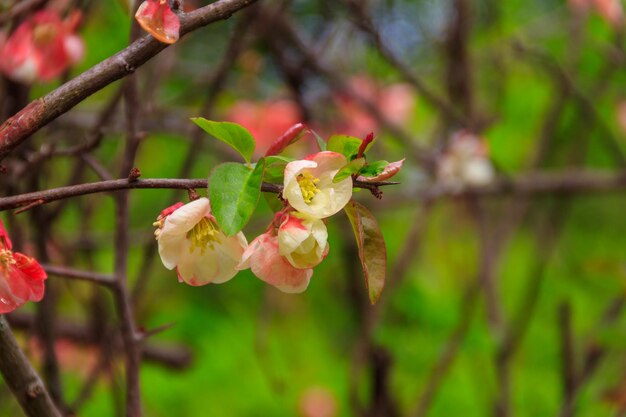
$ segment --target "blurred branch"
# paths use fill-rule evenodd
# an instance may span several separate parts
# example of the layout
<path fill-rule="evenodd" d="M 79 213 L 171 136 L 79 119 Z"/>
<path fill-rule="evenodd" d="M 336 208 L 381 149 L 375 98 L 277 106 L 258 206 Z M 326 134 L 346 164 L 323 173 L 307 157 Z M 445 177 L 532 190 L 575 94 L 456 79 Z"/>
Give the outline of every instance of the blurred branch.
<path fill-rule="evenodd" d="M 4 158 L 18 145 L 44 126 L 69 110 L 86 98 L 110 84 L 132 73 L 139 67 L 168 46 L 156 40 L 151 35 L 146 35 L 134 42 L 122 51 L 100 63 L 59 87 L 43 97 L 33 101 L 16 114 L 0 125 L 0 161 Z M 180 32 L 182 36 L 199 28 L 219 20 L 227 19 L 235 12 L 255 2 L 257 0 L 221 0 L 181 16 L 181 23 Z"/>
<path fill-rule="evenodd" d="M 175 370 L 183 370 L 188 367 L 192 360 L 192 352 L 184 346 L 174 345 L 164 345 L 148 341 L 141 344 L 142 356 L 142 360 L 160 365 Z M 62 318 L 58 320 L 58 326 L 57 331 L 58 337 L 80 345 L 100 348 L 101 334 L 94 333 L 88 324 Z M 5 317 L 16 330 L 23 330 L 27 331 L 33 328 L 35 318 L 32 314 L 17 312 L 12 312 Z M 109 341 L 119 349 L 120 343 L 119 334 L 113 333 Z"/>
<path fill-rule="evenodd" d="M 30 417 L 61 417 L 46 389 L 41 379 L 36 373 L 19 347 L 15 338 L 4 316 L 0 314 L 0 370 L 7 385 L 19 403 L 26 415 Z"/>
<path fill-rule="evenodd" d="M 388 47 L 383 40 L 379 32 L 376 28 L 370 12 L 367 1 L 351 0 L 342 0 L 352 12 L 354 17 L 351 21 L 371 37 L 372 42 L 381 54 L 402 76 L 407 81 L 420 93 L 422 97 L 441 112 L 444 116 L 460 125 L 469 126 L 468 119 L 442 97 L 438 95 L 428 87 L 426 83 L 415 74 L 412 71 L 409 66 Z"/>
<path fill-rule="evenodd" d="M 471 325 L 479 293 L 479 284 L 471 283 L 467 288 L 464 293 L 459 316 L 459 320 L 449 337 L 437 361 L 431 369 L 415 410 L 411 415 L 415 417 L 422 417 L 426 416 L 445 377 L 455 360 L 462 343 Z"/>

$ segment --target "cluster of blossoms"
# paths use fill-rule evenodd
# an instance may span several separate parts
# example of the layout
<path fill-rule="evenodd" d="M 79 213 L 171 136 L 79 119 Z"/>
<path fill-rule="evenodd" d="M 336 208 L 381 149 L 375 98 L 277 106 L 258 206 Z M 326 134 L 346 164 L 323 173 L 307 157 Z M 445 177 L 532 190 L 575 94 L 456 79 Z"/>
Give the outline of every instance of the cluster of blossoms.
<path fill-rule="evenodd" d="M 47 82 L 59 76 L 71 66 L 81 61 L 85 49 L 84 44 L 80 37 L 75 33 L 81 18 L 80 12 L 76 11 L 63 20 L 55 10 L 44 9 L 34 14 L 23 21 L 5 42 L 0 42 L 0 71 L 13 81 L 30 84 L 36 81 Z"/>
<path fill-rule="evenodd" d="M 447 148 L 438 161 L 438 180 L 443 183 L 450 186 L 461 188 L 465 185 L 474 186 L 481 186 L 489 184 L 495 177 L 495 171 L 489 157 L 489 149 L 486 142 L 481 138 L 467 131 L 461 131 L 454 134 L 451 138 Z"/>
<path fill-rule="evenodd" d="M 248 244 L 242 232 L 228 238 L 220 229 L 213 215 L 208 198 L 201 198 L 184 205 L 179 203 L 163 211 L 155 222 L 159 253 L 166 268 L 177 270 L 179 280 L 194 285 L 225 282 L 235 276 L 237 271 L 250 268 L 257 277 L 285 292 L 294 293 L 302 292 L 307 288 L 315 267 L 327 256 L 329 249 L 325 219 L 342 210 L 352 197 L 352 176 L 333 183 L 336 173 L 347 164 L 346 156 L 338 153 L 327 151 L 314 154 L 303 160 L 291 161 L 284 168 L 283 196 L 286 200 L 285 207 L 277 213 L 265 232 Z"/>
<path fill-rule="evenodd" d="M 44 292 L 44 281 L 47 277 L 46 273 L 41 266 L 35 259 L 12 250 L 12 243 L 2 222 L 0 220 L 0 314 L 4 314 L 12 311 L 29 301 L 39 301 L 43 298 Z"/>

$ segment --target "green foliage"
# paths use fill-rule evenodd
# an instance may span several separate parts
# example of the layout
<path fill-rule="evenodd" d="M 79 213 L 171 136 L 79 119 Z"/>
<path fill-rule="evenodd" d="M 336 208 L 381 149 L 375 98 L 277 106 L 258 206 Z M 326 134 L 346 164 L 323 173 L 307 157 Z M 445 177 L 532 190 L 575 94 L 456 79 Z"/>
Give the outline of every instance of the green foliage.
<path fill-rule="evenodd" d="M 234 235 L 242 229 L 249 220 L 255 209 L 259 199 L 265 164 L 265 160 L 261 159 L 253 169 L 239 163 L 224 163 L 214 169 L 209 179 L 209 198 L 211 202 L 212 211 L 221 227 L 228 236 Z"/>
<path fill-rule="evenodd" d="M 336 173 L 332 181 L 336 183 L 352 175 L 357 173 L 364 167 L 365 163 L 365 158 L 358 158 L 351 161 L 345 166 Z"/>
<path fill-rule="evenodd" d="M 352 136 L 344 135 L 334 135 L 329 138 L 327 146 L 327 150 L 339 153 L 344 155 L 349 161 L 353 159 L 357 154 L 362 141 L 358 138 Z"/>
<path fill-rule="evenodd" d="M 284 175 L 284 170 L 286 165 L 294 159 L 290 158 L 281 156 L 273 155 L 265 158 L 265 169 L 264 180 L 268 182 L 279 183 L 283 181 Z"/>
<path fill-rule="evenodd" d="M 369 163 L 360 170 L 358 174 L 368 177 L 374 177 L 382 173 L 389 163 L 390 162 L 383 160 L 379 160 L 381 161 L 376 161 L 372 163 Z"/>
<path fill-rule="evenodd" d="M 235 123 L 227 122 L 217 122 L 208 120 L 200 117 L 190 119 L 198 126 L 211 135 L 229 145 L 241 154 L 246 162 L 250 163 L 255 149 L 255 140 L 248 130 L 242 126 Z"/>

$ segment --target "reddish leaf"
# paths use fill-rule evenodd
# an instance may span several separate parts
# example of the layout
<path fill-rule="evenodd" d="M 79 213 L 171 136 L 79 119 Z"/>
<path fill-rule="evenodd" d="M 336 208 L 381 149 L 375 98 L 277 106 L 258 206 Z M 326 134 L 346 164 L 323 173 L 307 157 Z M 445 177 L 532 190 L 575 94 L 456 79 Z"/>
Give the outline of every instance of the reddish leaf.
<path fill-rule="evenodd" d="M 269 156 L 276 155 L 283 151 L 287 147 L 292 144 L 298 141 L 308 130 L 307 126 L 302 123 L 297 123 L 288 129 L 283 135 L 273 142 L 266 152 L 265 157 Z"/>
<path fill-rule="evenodd" d="M 373 177 L 358 176 L 357 180 L 363 182 L 368 182 L 370 183 L 383 181 L 388 179 L 392 177 L 398 173 L 402 167 L 405 160 L 406 159 L 402 159 L 402 160 L 394 162 L 388 164 L 381 173 Z"/>
<path fill-rule="evenodd" d="M 146 0 L 139 7 L 135 16 L 140 26 L 154 37 L 161 42 L 171 44 L 175 43 L 179 39 L 180 19 L 170 8 L 167 0 Z"/>
<path fill-rule="evenodd" d="M 344 208 L 353 228 L 357 241 L 359 257 L 363 268 L 365 281 L 370 301 L 373 305 L 377 302 L 382 292 L 386 278 L 386 266 L 387 262 L 385 242 L 377 221 L 370 211 L 362 205 L 352 199 Z"/>

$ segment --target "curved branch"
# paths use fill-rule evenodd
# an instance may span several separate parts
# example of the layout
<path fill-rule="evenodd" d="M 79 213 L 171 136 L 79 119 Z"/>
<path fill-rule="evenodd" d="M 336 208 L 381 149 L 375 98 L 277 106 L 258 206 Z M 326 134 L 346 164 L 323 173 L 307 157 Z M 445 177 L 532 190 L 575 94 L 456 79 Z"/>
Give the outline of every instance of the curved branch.
<path fill-rule="evenodd" d="M 24 141 L 31 135 L 56 118 L 65 113 L 89 96 L 102 89 L 113 82 L 130 74 L 168 46 L 156 40 L 151 35 L 146 35 L 134 42 L 126 48 L 113 56 L 103 61 L 39 99 L 34 100 L 16 114 L 0 125 L 0 160 L 4 159 L 14 148 Z M 229 18 L 233 13 L 255 2 L 257 0 L 221 0 L 182 16 L 180 30 L 181 36 L 216 21 Z"/>

